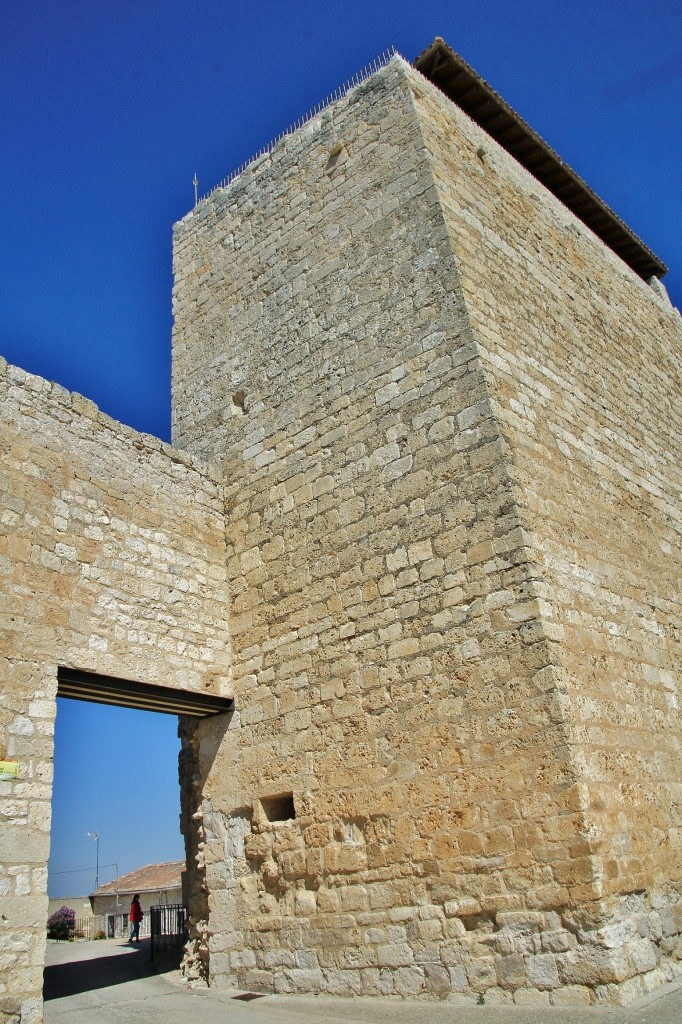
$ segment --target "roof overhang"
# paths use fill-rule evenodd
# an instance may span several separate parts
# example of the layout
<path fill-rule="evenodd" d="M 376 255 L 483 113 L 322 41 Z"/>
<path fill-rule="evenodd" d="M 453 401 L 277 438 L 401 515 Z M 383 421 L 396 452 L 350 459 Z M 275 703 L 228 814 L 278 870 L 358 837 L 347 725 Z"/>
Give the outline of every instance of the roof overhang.
<path fill-rule="evenodd" d="M 413 66 L 466 113 L 593 231 L 607 245 L 644 279 L 663 276 L 668 268 L 547 144 L 475 71 L 440 38 L 436 38 L 432 45 L 416 58 Z"/>
<path fill-rule="evenodd" d="M 58 667 L 58 696 L 84 701 L 185 716 L 201 718 L 234 711 L 234 699 L 208 694 L 137 682 L 120 678 L 70 668 Z"/>
<path fill-rule="evenodd" d="M 182 889 L 182 883 L 180 879 L 179 881 L 168 884 L 164 884 L 152 887 L 136 886 L 130 886 L 118 888 L 107 888 L 101 887 L 90 894 L 88 898 L 109 898 L 113 896 L 125 896 L 127 895 L 155 893 L 172 891 Z"/>

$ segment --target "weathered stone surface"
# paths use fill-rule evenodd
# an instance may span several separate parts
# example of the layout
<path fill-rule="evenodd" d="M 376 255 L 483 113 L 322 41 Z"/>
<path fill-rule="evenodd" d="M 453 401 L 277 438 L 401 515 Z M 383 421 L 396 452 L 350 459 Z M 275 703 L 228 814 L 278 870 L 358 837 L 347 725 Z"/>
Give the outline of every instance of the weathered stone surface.
<path fill-rule="evenodd" d="M 416 72 L 398 58 L 197 207 L 175 230 L 173 410 L 175 450 L 111 422 L 89 402 L 15 369 L 3 367 L 4 454 L 0 560 L 5 579 L 0 737 L 22 768 L 17 783 L 0 782 L 3 850 L 0 888 L 10 910 L 2 935 L 29 1000 L 39 992 L 39 967 L 24 968 L 8 937 L 28 933 L 37 966 L 42 938 L 57 665 L 61 664 L 188 689 L 237 695 L 231 720 L 181 721 L 182 828 L 186 839 L 192 926 L 186 976 L 261 991 L 444 997 L 494 1004 L 624 1002 L 678 972 L 682 929 L 679 760 L 680 578 L 680 317 L 533 178 Z"/>
<path fill-rule="evenodd" d="M 563 983 L 573 993 L 651 968 L 653 931 L 631 926 L 653 907 L 629 905 L 634 872 L 653 894 L 663 851 L 637 819 L 646 803 L 657 835 L 672 837 L 679 794 L 672 784 L 679 731 L 675 708 L 679 650 L 670 642 L 680 608 L 649 593 L 673 593 L 679 542 L 670 514 L 680 482 L 672 451 L 669 413 L 661 417 L 654 390 L 673 396 L 678 385 L 670 354 L 680 346 L 680 318 L 515 162 L 426 82 L 397 61 L 198 208 L 175 229 L 174 442 L 224 465 L 231 514 L 227 524 L 235 687 L 244 712 L 214 762 L 216 785 L 206 794 L 218 819 L 275 792 L 292 792 L 301 859 L 276 852 L 265 871 L 255 856 L 234 866 L 242 882 L 233 910 L 246 948 L 265 915 L 276 914 L 275 942 L 295 948 L 364 948 L 376 953 L 381 974 L 366 976 L 371 991 L 399 991 L 398 972 L 429 963 L 462 970 L 476 992 L 524 990 L 524 998 L 543 1001 Z M 324 889 L 325 912 L 301 921 L 297 885 Z M 403 907 L 407 933 L 392 943 L 382 920 L 363 917 L 367 907 L 375 914 Z M 340 992 L 339 968 L 324 958 L 323 975 Z M 577 906 L 594 908 L 577 930 L 570 914 Z M 665 854 L 667 878 L 680 879 L 679 862 Z M 614 956 L 599 951 L 609 927 Z M 232 412 L 235 393 L 244 396 L 241 415 Z M 434 967 L 427 992 L 443 983 Z M 344 152 L 328 174 L 329 152 Z"/>
<path fill-rule="evenodd" d="M 0 519 L 0 560 L 3 566 L 0 677 L 0 753 L 19 762 L 18 781 L 0 782 L 0 890 L 4 896 L 0 936 L 6 956 L 0 969 L 0 982 L 22 995 L 21 1023 L 40 1020 L 45 935 L 53 747 L 58 664 L 184 689 L 230 694 L 230 654 L 227 628 L 222 489 L 214 473 L 151 437 L 143 437 L 100 414 L 93 404 L 0 361 L 0 402 L 3 420 L 2 515 Z M 30 936 L 29 958 L 24 965 L 14 939 Z"/>

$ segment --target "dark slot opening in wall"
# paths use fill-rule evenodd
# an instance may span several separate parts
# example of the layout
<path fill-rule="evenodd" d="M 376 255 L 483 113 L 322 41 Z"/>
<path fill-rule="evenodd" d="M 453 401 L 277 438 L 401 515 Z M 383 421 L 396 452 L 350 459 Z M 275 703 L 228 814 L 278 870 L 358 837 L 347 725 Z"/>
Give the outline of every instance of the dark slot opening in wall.
<path fill-rule="evenodd" d="M 261 804 L 268 821 L 273 822 L 278 822 L 291 820 L 296 818 L 293 794 L 289 793 L 274 796 L 261 798 Z"/>

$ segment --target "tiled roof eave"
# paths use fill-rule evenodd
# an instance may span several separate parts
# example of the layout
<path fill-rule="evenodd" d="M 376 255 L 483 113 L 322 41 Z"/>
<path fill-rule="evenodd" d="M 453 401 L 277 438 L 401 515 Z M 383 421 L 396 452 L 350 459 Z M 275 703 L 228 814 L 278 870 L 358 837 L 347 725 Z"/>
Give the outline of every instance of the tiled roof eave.
<path fill-rule="evenodd" d="M 147 865 L 99 887 L 91 894 L 91 898 L 105 896 L 140 893 L 150 893 L 182 888 L 182 873 L 185 868 L 185 861 L 172 861 L 158 864 Z"/>
<path fill-rule="evenodd" d="M 667 271 L 666 266 L 550 147 L 478 74 L 441 39 L 437 38 L 414 62 L 414 67 L 466 113 L 594 232 L 599 238 L 644 279 L 663 276 Z"/>

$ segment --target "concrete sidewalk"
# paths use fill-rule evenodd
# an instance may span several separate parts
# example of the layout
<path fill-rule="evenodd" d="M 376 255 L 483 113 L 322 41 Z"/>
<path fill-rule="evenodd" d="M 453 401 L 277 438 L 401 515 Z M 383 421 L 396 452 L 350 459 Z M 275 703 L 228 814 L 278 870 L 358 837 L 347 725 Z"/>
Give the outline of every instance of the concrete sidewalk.
<path fill-rule="evenodd" d="M 448 1002 L 436 1003 L 408 1000 L 269 995 L 246 1000 L 239 991 L 205 989 L 191 990 L 178 984 L 178 974 L 169 962 L 151 964 L 147 940 L 134 948 L 115 939 L 96 942 L 60 943 L 49 942 L 45 978 L 45 1024 L 188 1024 L 316 1024 L 477 1024 L 682 1024 L 682 984 L 666 987 L 644 1001 L 627 1008 L 558 1007 L 540 1006 L 479 1007 Z"/>

